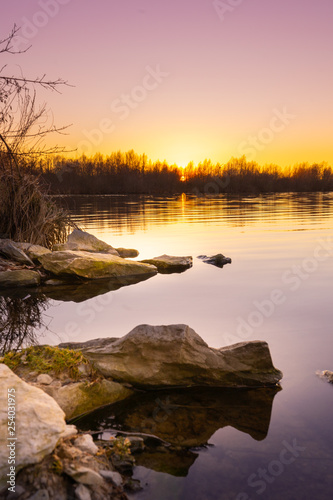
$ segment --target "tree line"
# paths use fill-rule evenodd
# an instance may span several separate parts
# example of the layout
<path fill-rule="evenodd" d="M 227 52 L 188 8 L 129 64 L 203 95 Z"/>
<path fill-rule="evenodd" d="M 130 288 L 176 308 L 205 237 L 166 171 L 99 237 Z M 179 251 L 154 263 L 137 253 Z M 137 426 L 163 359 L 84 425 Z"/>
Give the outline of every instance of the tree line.
<path fill-rule="evenodd" d="M 225 164 L 216 163 L 206 160 L 195 165 L 191 162 L 184 168 L 158 161 L 153 162 L 144 154 L 137 154 L 132 150 L 124 153 L 119 151 L 106 156 L 99 154 L 89 158 L 85 156 L 75 159 L 68 158 L 59 155 L 40 158 L 26 163 L 25 168 L 29 173 L 39 177 L 40 181 L 45 184 L 52 194 L 148 194 L 165 195 L 185 192 L 199 195 L 228 194 L 255 194 L 275 192 L 300 192 L 333 191 L 333 169 L 325 163 L 315 164 L 302 163 L 283 169 L 276 165 L 261 166 L 252 161 L 248 162 L 245 157 L 233 158 Z"/>

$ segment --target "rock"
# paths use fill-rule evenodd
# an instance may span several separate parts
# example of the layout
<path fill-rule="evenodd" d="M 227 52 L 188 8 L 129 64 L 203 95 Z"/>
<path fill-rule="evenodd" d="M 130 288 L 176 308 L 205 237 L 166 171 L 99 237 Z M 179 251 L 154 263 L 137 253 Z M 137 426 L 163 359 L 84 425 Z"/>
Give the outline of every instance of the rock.
<path fill-rule="evenodd" d="M 120 257 L 125 258 L 133 258 L 138 256 L 139 255 L 139 251 L 135 249 L 117 248 L 116 249 Z"/>
<path fill-rule="evenodd" d="M 6 500 L 15 500 L 19 498 L 19 497 L 25 493 L 25 489 L 21 486 L 17 484 L 15 486 L 15 492 L 10 492 L 7 497 Z"/>
<path fill-rule="evenodd" d="M 333 372 L 328 370 L 323 370 L 325 371 L 317 371 L 316 373 L 320 378 L 324 379 L 328 382 L 332 384 L 333 384 Z"/>
<path fill-rule="evenodd" d="M 91 500 L 91 497 L 89 489 L 82 484 L 79 484 L 75 489 L 75 494 L 78 500 Z"/>
<path fill-rule="evenodd" d="M 97 486 L 102 485 L 104 481 L 100 474 L 92 469 L 85 467 L 80 466 L 76 467 L 72 464 L 67 466 L 64 472 L 77 482 L 80 483 L 93 486 Z"/>
<path fill-rule="evenodd" d="M 144 439 L 142 437 L 136 436 L 128 436 L 128 438 L 131 444 L 130 445 L 130 449 L 132 454 L 136 453 L 141 452 L 145 449 Z"/>
<path fill-rule="evenodd" d="M 99 472 L 101 476 L 109 482 L 111 482 L 114 486 L 118 487 L 122 486 L 123 482 L 122 476 L 121 476 L 119 472 L 113 471 L 106 471 L 100 470 Z"/>
<path fill-rule="evenodd" d="M 92 383 L 82 382 L 72 383 L 65 385 L 58 389 L 48 386 L 48 389 L 52 389 L 50 395 L 54 398 L 65 413 L 68 420 L 108 404 L 123 400 L 133 394 L 133 391 L 124 387 L 118 383 L 104 379 Z"/>
<path fill-rule="evenodd" d="M 63 437 L 66 431 L 65 415 L 57 403 L 53 399 L 40 389 L 32 386 L 23 381 L 17 376 L 4 364 L 0 364 L 0 386 L 6 389 L 0 392 L 0 435 L 6 439 L 8 431 L 7 397 L 7 388 L 15 390 L 10 393 L 15 395 L 16 417 L 17 423 L 15 434 L 18 444 L 16 447 L 16 471 L 29 464 L 34 464 L 53 451 L 60 437 Z M 0 445 L 0 489 L 3 484 L 6 484 L 6 475 L 8 472 L 8 448 Z"/>
<path fill-rule="evenodd" d="M 68 237 L 68 241 L 64 244 L 54 246 L 53 250 L 59 251 L 72 250 L 77 251 L 98 252 L 107 253 L 119 256 L 118 252 L 110 245 L 97 238 L 93 235 L 79 229 L 74 229 L 72 233 Z"/>
<path fill-rule="evenodd" d="M 64 281 L 55 279 L 48 279 L 50 280 L 46 280 L 44 283 L 45 286 L 59 286 L 64 284 Z"/>
<path fill-rule="evenodd" d="M 44 255 L 39 259 L 44 269 L 58 276 L 63 276 L 67 275 L 75 277 L 93 279 L 109 278 L 121 276 L 131 276 L 149 274 L 151 275 L 156 274 L 157 270 L 154 266 L 124 259 L 118 256 L 107 254 L 97 253 L 93 253 L 85 251 L 55 251 L 50 254 Z"/>
<path fill-rule="evenodd" d="M 75 425 L 67 425 L 65 431 L 62 436 L 64 438 L 72 437 L 77 434 L 77 427 L 76 429 Z"/>
<path fill-rule="evenodd" d="M 47 489 L 44 489 L 37 491 L 35 494 L 28 498 L 28 500 L 48 500 L 50 499 L 49 494 Z"/>
<path fill-rule="evenodd" d="M 74 446 L 80 449 L 80 450 L 91 454 L 95 456 L 98 451 L 98 447 L 95 444 L 91 435 L 89 434 L 85 434 L 77 437 L 74 442 Z"/>
<path fill-rule="evenodd" d="M 24 251 L 17 247 L 15 243 L 10 240 L 6 239 L 0 239 L 0 253 L 6 257 L 7 258 L 13 260 L 22 264 L 30 265 L 34 265 L 30 258 L 26 255 Z"/>
<path fill-rule="evenodd" d="M 46 254 L 50 253 L 52 252 L 48 249 L 42 246 L 23 242 L 14 242 L 15 246 L 21 250 L 34 262 L 38 263 L 39 261 L 39 257 Z"/>
<path fill-rule="evenodd" d="M 197 386 L 243 387 L 269 386 L 277 384 L 282 377 L 282 373 L 274 368 L 267 343 L 262 341 L 243 342 L 219 349 L 210 348 L 196 332 L 186 325 L 153 326 L 147 325 L 139 325 L 125 336 L 119 339 L 102 339 L 99 346 L 97 342 L 79 343 L 70 343 L 71 348 L 80 349 L 84 354 L 104 376 L 110 377 L 121 382 L 131 383 L 134 387 Z"/>
<path fill-rule="evenodd" d="M 166 274 L 177 272 L 182 272 L 189 268 L 193 265 L 193 258 L 190 256 L 184 257 L 170 256 L 165 254 L 151 259 L 145 259 L 140 262 L 145 263 L 156 266 L 159 273 Z"/>
<path fill-rule="evenodd" d="M 226 257 L 222 254 L 218 254 L 211 256 L 201 255 L 196 258 L 201 259 L 206 263 L 222 268 L 225 265 L 231 263 L 231 258 L 227 257 Z"/>
<path fill-rule="evenodd" d="M 50 375 L 46 374 L 39 374 L 37 378 L 37 382 L 38 384 L 49 385 L 53 382 L 53 378 Z"/>
<path fill-rule="evenodd" d="M 36 286 L 40 284 L 40 276 L 38 272 L 26 269 L 19 270 L 12 270 L 0 272 L 0 288 L 6 287 L 7 288 L 12 287 L 16 287 L 23 286 L 21 287 L 30 286 Z"/>

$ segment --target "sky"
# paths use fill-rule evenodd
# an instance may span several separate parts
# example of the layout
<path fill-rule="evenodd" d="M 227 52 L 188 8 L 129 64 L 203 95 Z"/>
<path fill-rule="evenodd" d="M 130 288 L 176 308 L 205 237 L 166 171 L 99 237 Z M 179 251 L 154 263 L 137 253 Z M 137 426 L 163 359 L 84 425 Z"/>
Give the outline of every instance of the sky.
<path fill-rule="evenodd" d="M 22 50 L 31 46 L 24 54 L 8 56 L 0 55 L 0 68 L 7 63 L 4 72 L 32 77 L 46 75 L 52 79 L 60 77 L 74 86 L 62 88 L 61 94 L 39 91 L 39 102 L 46 102 L 50 120 L 59 126 L 68 125 L 67 135 L 50 138 L 49 144 L 58 144 L 74 151 L 73 156 L 134 149 L 138 154 L 145 153 L 153 160 L 162 160 L 184 166 L 190 161 L 198 162 L 208 158 L 215 162 L 225 163 L 232 157 L 244 156 L 261 164 L 271 163 L 286 166 L 301 162 L 333 162 L 332 134 L 333 100 L 332 96 L 333 80 L 332 50 L 333 46 L 333 0 L 93 0 L 2 0 L 0 23 L 0 38 L 4 38 L 15 24 L 21 27 L 16 47 Z"/>

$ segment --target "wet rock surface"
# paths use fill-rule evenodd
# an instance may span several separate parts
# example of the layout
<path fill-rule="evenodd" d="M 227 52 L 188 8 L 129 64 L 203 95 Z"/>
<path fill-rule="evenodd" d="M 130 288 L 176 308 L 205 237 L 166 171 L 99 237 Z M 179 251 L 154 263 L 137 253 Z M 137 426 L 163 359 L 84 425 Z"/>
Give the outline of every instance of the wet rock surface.
<path fill-rule="evenodd" d="M 222 254 L 221 253 L 211 256 L 203 255 L 199 255 L 197 258 L 208 264 L 210 264 L 220 268 L 224 268 L 222 267 L 227 264 L 231 264 L 232 261 L 230 257 L 226 257 Z"/>
<path fill-rule="evenodd" d="M 110 338 L 86 343 L 72 343 L 62 344 L 58 346 L 81 350 L 94 365 L 99 372 L 121 382 L 127 382 L 136 387 L 147 388 L 171 386 L 209 386 L 232 387 L 247 387 L 270 386 L 277 384 L 282 379 L 282 373 L 274 367 L 267 343 L 260 341 L 244 342 L 217 349 L 210 348 L 196 332 L 187 325 L 165 325 L 159 326 L 139 325 L 125 336 L 119 339 Z"/>

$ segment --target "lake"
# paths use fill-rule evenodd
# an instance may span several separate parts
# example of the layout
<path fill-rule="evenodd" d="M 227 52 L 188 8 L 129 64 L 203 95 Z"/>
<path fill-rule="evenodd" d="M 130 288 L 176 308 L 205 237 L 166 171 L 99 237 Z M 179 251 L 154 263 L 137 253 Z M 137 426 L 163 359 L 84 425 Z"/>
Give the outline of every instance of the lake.
<path fill-rule="evenodd" d="M 164 254 L 194 256 L 194 267 L 181 274 L 158 275 L 135 284 L 104 292 L 87 300 L 55 296 L 46 301 L 33 334 L 43 343 L 56 344 L 69 341 L 84 341 L 99 337 L 122 337 L 138 324 L 188 324 L 213 348 L 247 340 L 264 340 L 268 342 L 274 365 L 284 373 L 280 390 L 236 391 L 171 391 L 161 395 L 151 394 L 113 408 L 98 410 L 88 421 L 82 420 L 82 429 L 92 425 L 106 433 L 115 425 L 129 428 L 139 418 L 150 418 L 159 404 L 164 412 L 162 418 L 154 423 L 153 430 L 180 444 L 176 451 L 167 453 L 157 449 L 154 454 L 140 456 L 133 477 L 140 479 L 144 490 L 129 497 L 139 500 L 247 500 L 251 499 L 288 500 L 324 500 L 332 498 L 333 486 L 333 387 L 316 376 L 316 370 L 333 370 L 333 193 L 296 195 L 292 194 L 234 198 L 224 196 L 198 197 L 185 195 L 163 198 L 148 196 L 86 196 L 58 197 L 59 202 L 67 207 L 80 227 L 116 247 L 138 248 L 141 259 Z M 221 269 L 203 262 L 195 257 L 202 254 L 211 255 L 221 253 L 232 258 L 232 264 Z"/>

